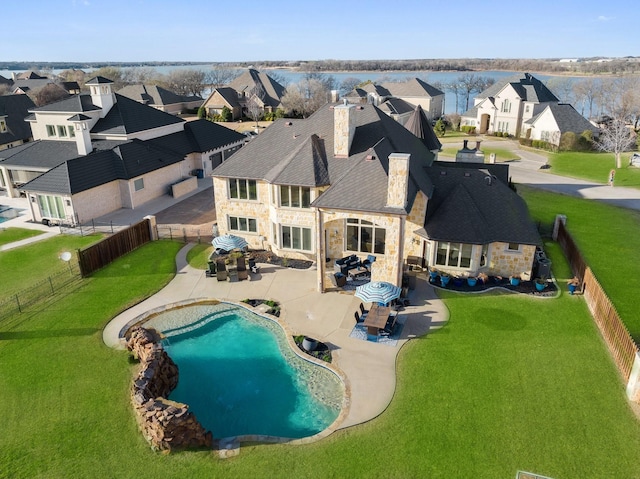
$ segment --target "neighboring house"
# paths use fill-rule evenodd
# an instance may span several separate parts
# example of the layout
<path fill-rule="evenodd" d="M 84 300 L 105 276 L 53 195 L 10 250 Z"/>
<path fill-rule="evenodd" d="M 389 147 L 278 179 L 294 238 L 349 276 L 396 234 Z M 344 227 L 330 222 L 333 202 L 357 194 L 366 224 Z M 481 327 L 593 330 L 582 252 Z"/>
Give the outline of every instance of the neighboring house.
<path fill-rule="evenodd" d="M 169 193 L 176 183 L 187 182 L 180 190 L 197 188 L 197 181 L 193 174 L 204 176 L 244 144 L 244 135 L 205 120 L 188 122 L 112 92 L 112 81 L 97 76 L 86 83 L 91 94 L 82 94 L 32 110 L 28 120 L 35 141 L 0 152 L 0 173 L 11 197 L 23 194 L 30 198 L 33 221 L 52 222 L 81 223 L 122 208 L 135 208 L 144 203 Z"/>
<path fill-rule="evenodd" d="M 344 96 L 350 103 L 367 103 L 374 104 L 391 117 L 404 124 L 417 106 L 421 106 L 429 120 L 440 118 L 444 112 L 444 92 L 417 78 L 413 78 L 404 82 L 387 82 L 379 84 L 369 83 L 353 90 Z"/>
<path fill-rule="evenodd" d="M 421 257 L 423 263 L 454 274 L 473 275 L 483 272 L 492 275 L 530 274 L 540 238 L 522 199 L 508 187 L 508 165 L 471 165 L 434 163 L 436 144 L 428 133 L 419 138 L 373 105 L 342 104 L 323 107 L 307 119 L 277 121 L 213 172 L 215 202 L 220 234 L 231 233 L 244 237 L 252 248 L 269 249 L 283 257 L 313 259 L 317 265 L 317 288 L 322 292 L 329 286 L 335 260 L 354 253 L 363 259 L 373 255 L 372 279 L 401 284 L 405 261 L 411 256 Z M 416 114 L 414 129 L 431 127 L 423 112 L 418 109 Z"/>
<path fill-rule="evenodd" d="M 529 73 L 518 74 L 495 83 L 475 97 L 473 107 L 461 115 L 461 126 L 475 126 L 477 132 L 482 134 L 500 132 L 505 133 L 520 138 L 524 123 L 540 113 L 550 104 L 558 104 L 559 100 L 544 84 Z"/>
<path fill-rule="evenodd" d="M 0 150 L 16 147 L 32 139 L 32 134 L 28 124 L 24 120 L 29 114 L 29 110 L 33 109 L 35 106 L 32 100 L 25 95 L 6 95 L 0 97 Z M 3 188 L 5 184 L 0 184 Z"/>
<path fill-rule="evenodd" d="M 522 135 L 533 140 L 542 140 L 554 145 L 559 146 L 562 134 L 572 132 L 579 136 L 586 130 L 592 131 L 594 136 L 597 137 L 600 130 L 574 109 L 570 104 L 558 104 L 549 104 L 544 110 L 534 117 L 524 122 L 523 131 Z"/>
<path fill-rule="evenodd" d="M 60 85 L 68 94 L 73 95 L 77 95 L 81 93 L 81 89 L 77 81 L 62 81 L 56 84 Z"/>
<path fill-rule="evenodd" d="M 252 101 L 259 105 L 262 112 L 273 112 L 282 107 L 281 100 L 285 92 L 285 87 L 269 76 L 254 69 L 249 69 L 224 87 L 215 89 L 203 104 L 208 115 L 212 116 L 220 113 L 223 107 L 227 106 L 232 112 L 234 121 L 248 115 L 248 103 Z"/>
<path fill-rule="evenodd" d="M 140 84 L 136 85 L 130 85 L 123 88 L 116 93 L 165 112 L 176 115 L 199 108 L 205 100 L 198 96 L 191 96 L 179 95 L 156 85 L 149 85 Z"/>

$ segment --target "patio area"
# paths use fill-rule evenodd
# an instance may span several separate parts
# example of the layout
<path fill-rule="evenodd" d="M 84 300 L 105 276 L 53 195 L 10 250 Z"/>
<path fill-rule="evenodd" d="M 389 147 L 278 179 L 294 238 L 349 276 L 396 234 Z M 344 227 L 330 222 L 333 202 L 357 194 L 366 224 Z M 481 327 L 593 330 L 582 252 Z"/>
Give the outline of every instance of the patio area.
<path fill-rule="evenodd" d="M 120 336 L 122 328 L 147 311 L 191 299 L 217 299 L 238 302 L 248 298 L 262 298 L 278 301 L 281 306 L 280 320 L 284 321 L 292 333 L 310 336 L 328 345 L 332 353 L 333 365 L 341 369 L 347 379 L 346 389 L 349 396 L 350 408 L 344 420 L 337 428 L 344 428 L 368 421 L 382 413 L 392 400 L 395 389 L 396 376 L 395 371 L 396 357 L 403 344 L 410 339 L 423 336 L 445 324 L 449 314 L 424 275 L 417 278 L 415 289 L 409 292 L 410 305 L 402 311 L 402 327 L 396 330 L 393 337 L 387 339 L 390 343 L 365 341 L 352 335 L 355 325 L 354 312 L 358 311 L 361 300 L 350 291 L 338 291 L 321 294 L 316 291 L 317 272 L 314 266 L 305 270 L 284 267 L 262 262 L 258 274 L 250 274 L 248 280 L 238 282 L 218 281 L 213 277 L 207 277 L 205 271 L 192 268 L 186 261 L 186 255 L 192 244 L 181 249 L 176 259 L 177 273 L 174 279 L 161 291 L 117 316 L 103 329 L 103 341 L 110 347 L 123 348 Z"/>

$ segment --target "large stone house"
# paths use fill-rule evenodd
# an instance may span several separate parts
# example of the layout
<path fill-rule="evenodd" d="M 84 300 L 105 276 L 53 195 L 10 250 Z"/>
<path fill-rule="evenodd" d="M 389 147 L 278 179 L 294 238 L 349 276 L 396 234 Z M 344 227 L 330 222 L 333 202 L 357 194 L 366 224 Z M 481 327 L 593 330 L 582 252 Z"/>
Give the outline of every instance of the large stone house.
<path fill-rule="evenodd" d="M 473 107 L 461 115 L 461 126 L 475 126 L 477 132 L 482 134 L 500 132 L 519 137 L 523 131 L 523 124 L 543 111 L 548 105 L 560 103 L 558 98 L 539 80 L 528 73 L 521 73 L 495 83 L 475 97 Z"/>
<path fill-rule="evenodd" d="M 192 96 L 180 95 L 156 85 L 135 84 L 137 85 L 129 85 L 119 90 L 118 94 L 165 112 L 176 115 L 199 108 L 203 104 L 204 99 L 198 96 Z"/>
<path fill-rule="evenodd" d="M 244 136 L 234 131 L 204 120 L 189 122 L 112 92 L 112 82 L 102 77 L 96 77 L 86 82 L 91 94 L 76 95 L 64 100 L 31 110 L 28 118 L 34 141 L 0 152 L 0 175 L 10 197 L 24 195 L 29 197 L 33 221 L 77 224 L 123 208 L 133 208 L 165 194 L 184 194 L 197 188 L 197 176 L 203 177 L 244 144 Z"/>
<path fill-rule="evenodd" d="M 373 105 L 328 104 L 305 120 L 280 119 L 213 172 L 215 202 L 220 234 L 230 233 L 244 237 L 252 248 L 269 249 L 283 257 L 311 259 L 317 263 L 317 289 L 323 291 L 330 286 L 334 260 L 353 254 L 363 259 L 373 255 L 372 279 L 400 284 L 408 256 L 418 257 L 423 264 L 458 275 L 475 275 L 480 272 L 504 276 L 531 273 L 536 247 L 541 242 L 522 199 L 508 187 L 508 165 L 438 163 L 435 159 L 433 140 L 418 137 Z"/>
<path fill-rule="evenodd" d="M 273 112 L 282 107 L 281 100 L 285 92 L 285 87 L 266 74 L 253 69 L 248 69 L 226 86 L 214 89 L 203 105 L 209 116 L 220 115 L 225 105 L 232 113 L 232 120 L 237 120 L 248 114 L 249 103 L 254 102 L 259 108 L 261 112 Z"/>
<path fill-rule="evenodd" d="M 417 78 L 413 78 L 403 82 L 368 83 L 351 91 L 344 96 L 350 103 L 369 103 L 377 106 L 388 115 L 404 125 L 411 114 L 417 106 L 421 107 L 430 121 L 439 118 L 444 114 L 444 92 Z"/>

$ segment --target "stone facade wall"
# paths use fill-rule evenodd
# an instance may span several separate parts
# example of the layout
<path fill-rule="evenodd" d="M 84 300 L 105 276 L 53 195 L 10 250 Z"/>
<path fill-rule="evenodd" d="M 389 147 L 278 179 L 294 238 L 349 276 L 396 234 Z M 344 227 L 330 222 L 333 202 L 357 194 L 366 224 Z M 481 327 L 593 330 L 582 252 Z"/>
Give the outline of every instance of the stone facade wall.
<path fill-rule="evenodd" d="M 486 268 L 482 268 L 490 275 L 497 275 L 505 277 L 512 276 L 530 276 L 536 249 L 535 245 L 520 245 L 520 251 L 515 251 L 507 250 L 509 244 L 498 242 L 490 244 L 489 253 L 489 263 Z"/>
<path fill-rule="evenodd" d="M 404 259 L 408 256 L 418 256 L 422 257 L 423 247 L 423 241 L 414 232 L 424 227 L 424 222 L 426 211 L 428 198 L 423 192 L 419 191 L 415 199 L 410 212 L 405 221 L 404 248 Z"/>
<path fill-rule="evenodd" d="M 347 158 L 349 155 L 350 148 L 355 132 L 355 123 L 354 118 L 356 107 L 353 105 L 350 104 L 346 105 L 339 105 L 334 108 L 334 156 Z"/>
<path fill-rule="evenodd" d="M 192 176 L 172 185 L 171 188 L 173 198 L 178 198 L 188 193 L 197 189 L 198 185 L 197 178 Z"/>
<path fill-rule="evenodd" d="M 410 154 L 393 153 L 389 157 L 388 187 L 387 192 L 387 207 L 405 208 L 407 202 Z"/>
<path fill-rule="evenodd" d="M 132 392 L 132 401 L 139 425 L 144 436 L 154 449 L 168 451 L 196 447 L 212 447 L 212 433 L 205 430 L 190 411 L 187 405 L 168 400 L 166 396 L 178 385 L 178 368 L 158 342 L 159 338 L 156 332 L 137 326 L 127 334 L 127 348 L 140 360 L 141 368 L 133 383 Z"/>

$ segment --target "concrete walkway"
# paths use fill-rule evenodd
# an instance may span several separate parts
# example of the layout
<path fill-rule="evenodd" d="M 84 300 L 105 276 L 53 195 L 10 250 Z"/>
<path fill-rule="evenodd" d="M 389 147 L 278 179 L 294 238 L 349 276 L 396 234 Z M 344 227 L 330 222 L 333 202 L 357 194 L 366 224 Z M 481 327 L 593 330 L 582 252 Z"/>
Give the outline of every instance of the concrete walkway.
<path fill-rule="evenodd" d="M 332 351 L 333 365 L 342 370 L 347 378 L 350 392 L 350 407 L 345 419 L 337 428 L 345 428 L 370 420 L 383 412 L 392 400 L 396 384 L 395 368 L 396 358 L 400 349 L 409 339 L 419 337 L 445 324 L 448 319 L 448 312 L 424 276 L 418 278 L 416 289 L 409 294 L 411 305 L 399 314 L 407 315 L 400 339 L 395 347 L 349 337 L 355 323 L 354 314 L 361 301 L 349 292 L 330 292 L 322 294 L 315 291 L 316 269 L 298 270 L 261 263 L 259 275 L 251 275 L 250 280 L 238 282 L 219 282 L 214 278 L 207 278 L 204 271 L 193 268 L 186 263 L 186 254 L 193 245 L 186 245 L 176 257 L 177 273 L 174 279 L 158 293 L 114 318 L 103 330 L 104 343 L 113 348 L 123 348 L 119 335 L 122 329 L 141 315 L 153 309 L 188 299 L 217 299 L 237 302 L 247 298 L 273 299 L 281 303 L 281 318 L 293 333 L 311 336 L 329 345 Z"/>

